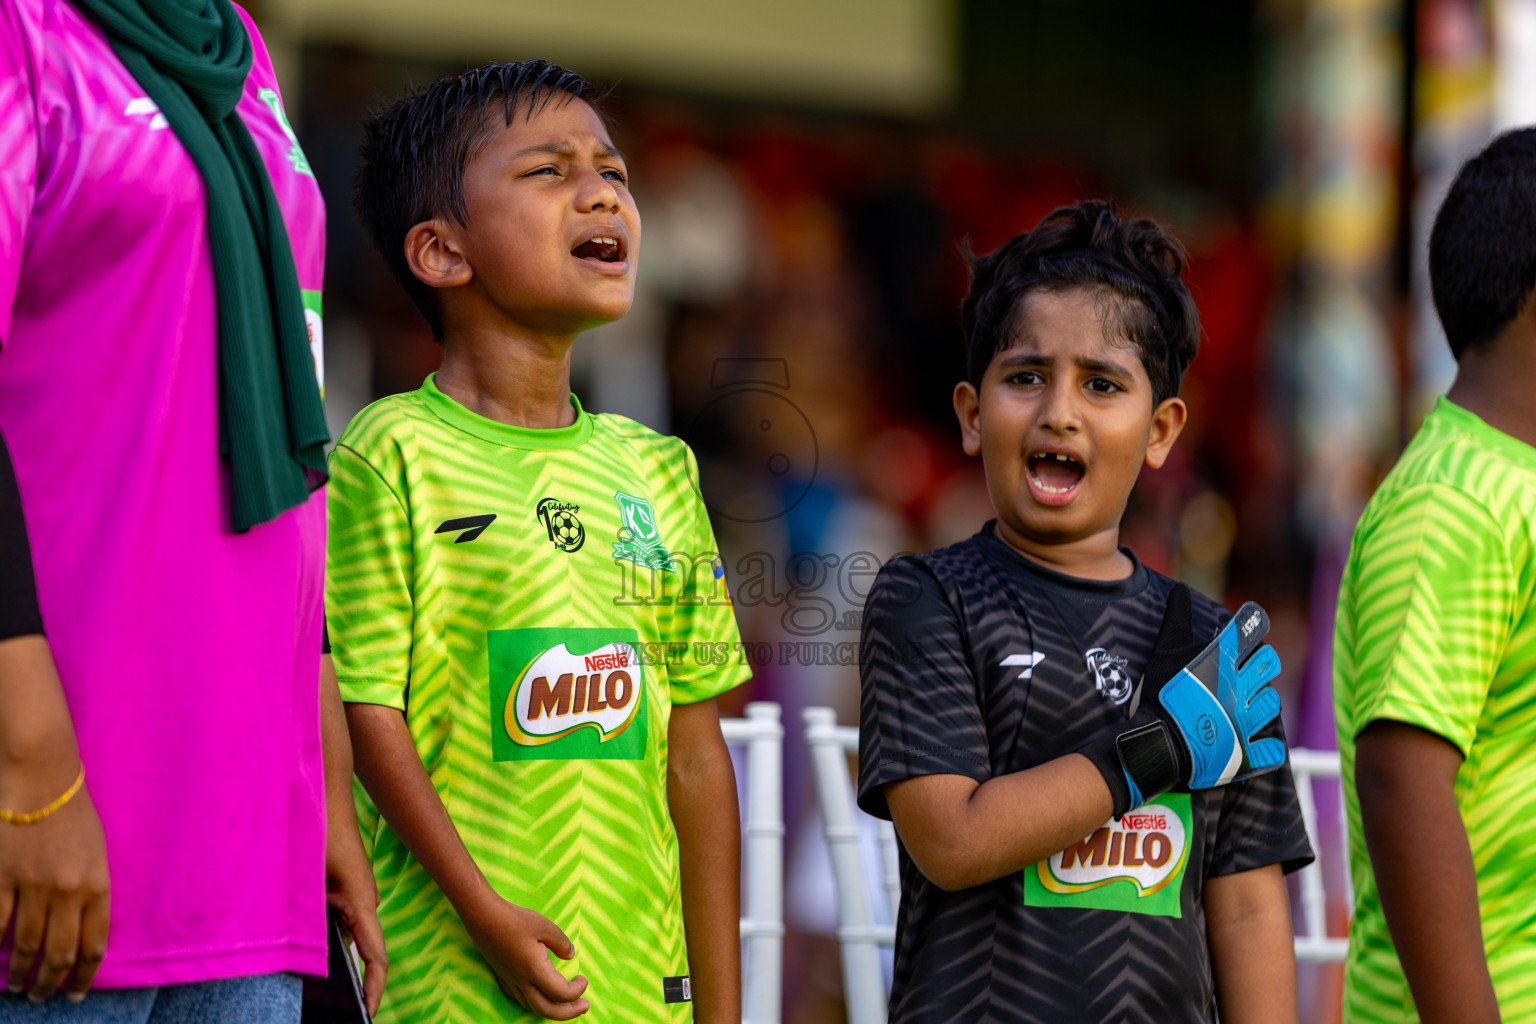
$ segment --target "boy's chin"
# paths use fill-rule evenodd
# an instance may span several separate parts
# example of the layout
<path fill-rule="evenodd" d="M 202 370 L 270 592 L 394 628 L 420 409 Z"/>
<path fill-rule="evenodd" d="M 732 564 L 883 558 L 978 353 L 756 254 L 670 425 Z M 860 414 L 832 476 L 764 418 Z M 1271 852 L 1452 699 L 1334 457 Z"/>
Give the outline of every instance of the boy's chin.
<path fill-rule="evenodd" d="M 607 324 L 622 318 L 631 310 L 634 302 L 634 293 L 631 288 L 623 294 L 597 298 L 585 305 L 582 312 L 588 323 L 584 330 Z"/>
<path fill-rule="evenodd" d="M 552 332 L 574 335 L 604 326 L 620 319 L 629 312 L 633 304 L 633 295 L 621 300 L 587 303 L 576 308 L 560 311 L 564 314 L 543 318 L 550 327 L 557 328 Z"/>
<path fill-rule="evenodd" d="M 1014 508 L 1005 515 L 1000 512 L 999 519 L 1018 539 L 1034 545 L 1045 546 L 1058 546 L 1070 544 L 1083 539 L 1094 532 L 1072 508 L 1037 508 L 1025 510 Z"/>
<path fill-rule="evenodd" d="M 595 314 L 585 320 L 582 326 L 578 328 L 577 333 L 580 333 L 608 325 L 620 319 L 628 312 L 630 307 L 626 305 L 623 309 L 616 312 L 605 312 L 600 315 Z"/>

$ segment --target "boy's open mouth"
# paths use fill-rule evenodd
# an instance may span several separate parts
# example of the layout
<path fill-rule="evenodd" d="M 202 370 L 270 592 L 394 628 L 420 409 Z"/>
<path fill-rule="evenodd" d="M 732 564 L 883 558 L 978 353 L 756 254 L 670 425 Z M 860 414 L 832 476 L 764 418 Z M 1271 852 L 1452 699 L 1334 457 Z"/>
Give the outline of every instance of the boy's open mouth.
<path fill-rule="evenodd" d="M 623 240 L 616 235 L 598 235 L 578 245 L 571 250 L 571 254 L 579 259 L 608 263 L 624 262 L 626 247 Z"/>
<path fill-rule="evenodd" d="M 1046 495 L 1069 495 L 1085 476 L 1085 467 L 1073 456 L 1058 452 L 1042 452 L 1031 455 L 1028 459 L 1028 472 L 1031 484 Z"/>

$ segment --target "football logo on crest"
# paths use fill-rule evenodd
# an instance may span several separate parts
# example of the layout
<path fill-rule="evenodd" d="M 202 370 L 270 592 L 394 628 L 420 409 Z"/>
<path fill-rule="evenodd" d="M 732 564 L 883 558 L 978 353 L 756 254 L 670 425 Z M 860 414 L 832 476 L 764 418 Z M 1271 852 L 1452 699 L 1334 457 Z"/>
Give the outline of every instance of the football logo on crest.
<path fill-rule="evenodd" d="M 1103 648 L 1093 648 L 1085 653 L 1087 667 L 1093 672 L 1097 693 L 1117 704 L 1124 703 L 1130 695 L 1132 688 L 1132 683 L 1126 670 L 1127 659 L 1109 653 Z"/>
<path fill-rule="evenodd" d="M 564 502 L 552 497 L 544 497 L 536 507 L 536 515 L 546 528 L 549 540 L 558 548 L 567 553 L 573 553 L 581 548 L 585 539 L 585 531 L 576 514 L 581 509 L 579 505 Z"/>

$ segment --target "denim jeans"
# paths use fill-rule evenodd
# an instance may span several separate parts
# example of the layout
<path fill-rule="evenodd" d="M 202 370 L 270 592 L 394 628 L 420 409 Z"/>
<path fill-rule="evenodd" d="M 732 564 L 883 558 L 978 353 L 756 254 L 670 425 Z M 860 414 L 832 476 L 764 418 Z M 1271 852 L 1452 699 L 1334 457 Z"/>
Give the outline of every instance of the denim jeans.
<path fill-rule="evenodd" d="M 82 1003 L 71 1003 L 59 994 L 38 1006 L 24 997 L 0 993 L 0 1024 L 300 1024 L 302 981 L 293 974 L 271 974 L 190 984 L 131 989 L 91 991 Z"/>

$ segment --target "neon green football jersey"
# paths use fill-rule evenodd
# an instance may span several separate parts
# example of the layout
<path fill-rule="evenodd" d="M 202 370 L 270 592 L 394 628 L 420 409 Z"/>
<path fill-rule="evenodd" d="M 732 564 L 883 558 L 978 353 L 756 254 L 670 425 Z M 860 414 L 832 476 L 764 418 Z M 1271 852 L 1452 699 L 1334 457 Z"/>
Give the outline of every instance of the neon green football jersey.
<path fill-rule="evenodd" d="M 472 856 L 501 897 L 551 918 L 576 945 L 577 957 L 556 963 L 564 975 L 586 974 L 592 1023 L 675 1024 L 691 1019 L 676 842 L 666 797 L 668 723 L 672 706 L 710 699 L 749 677 L 692 456 L 686 445 L 619 416 L 578 413 L 573 426 L 547 430 L 521 429 L 481 417 L 441 393 L 430 376 L 420 390 L 377 401 L 354 418 L 330 457 L 327 619 L 343 699 L 402 709 L 420 758 Z M 391 969 L 379 1022 L 539 1021 L 505 997 L 449 903 L 358 787 L 360 825 L 378 880 Z"/>
<path fill-rule="evenodd" d="M 1348 821 L 1350 862 L 1355 898 L 1345 979 L 1344 1020 L 1358 1022 L 1418 1021 L 1409 990 L 1387 928 L 1363 838 L 1354 779 L 1355 736 L 1374 719 L 1402 721 L 1437 733 L 1465 755 L 1454 788 L 1473 852 L 1486 954 L 1504 1020 L 1536 1020 L 1536 903 L 1529 888 L 1536 875 L 1536 450 L 1442 398 L 1367 507 L 1355 533 L 1339 599 L 1334 648 L 1334 689 Z"/>

